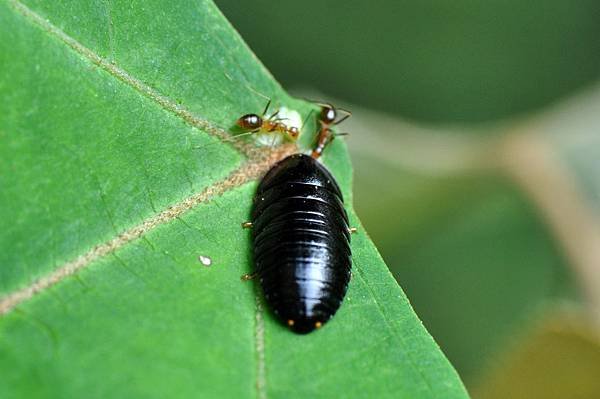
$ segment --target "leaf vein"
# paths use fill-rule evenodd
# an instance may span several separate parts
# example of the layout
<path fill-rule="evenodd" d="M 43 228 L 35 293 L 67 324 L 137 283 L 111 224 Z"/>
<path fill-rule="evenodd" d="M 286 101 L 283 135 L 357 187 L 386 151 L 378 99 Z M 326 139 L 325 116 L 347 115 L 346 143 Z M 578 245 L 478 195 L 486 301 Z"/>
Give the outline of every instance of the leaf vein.
<path fill-rule="evenodd" d="M 279 147 L 273 151 L 263 152 L 261 156 L 256 155 L 231 172 L 228 177 L 211 185 L 202 191 L 183 200 L 150 217 L 137 226 L 132 227 L 113 238 L 103 243 L 97 245 L 79 257 L 63 264 L 47 275 L 42 277 L 25 287 L 17 290 L 0 299 L 0 316 L 9 312 L 17 306 L 43 291 L 57 284 L 66 278 L 75 274 L 100 258 L 112 253 L 134 240 L 139 238 L 159 226 L 178 218 L 198 205 L 209 201 L 231 190 L 259 177 L 270 168 L 273 163 L 295 151 L 295 146 L 290 144 Z"/>
<path fill-rule="evenodd" d="M 195 115 L 189 110 L 132 75 L 120 67 L 113 61 L 103 58 L 88 48 L 43 17 L 32 10 L 25 5 L 15 0 L 8 0 L 13 9 L 24 17 L 64 43 L 77 53 L 104 70 L 119 80 L 128 85 L 138 92 L 154 101 L 164 109 L 183 119 L 186 123 L 207 133 L 229 144 L 242 154 L 251 157 L 256 150 L 253 145 L 239 141 L 232 141 L 231 136 L 226 131 L 207 120 Z"/>

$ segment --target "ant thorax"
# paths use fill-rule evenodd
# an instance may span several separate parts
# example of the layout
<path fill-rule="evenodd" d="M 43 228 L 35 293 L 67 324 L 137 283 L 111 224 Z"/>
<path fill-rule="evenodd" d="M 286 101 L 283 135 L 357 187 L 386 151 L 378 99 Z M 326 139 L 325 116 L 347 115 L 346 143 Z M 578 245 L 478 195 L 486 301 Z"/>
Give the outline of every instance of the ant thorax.
<path fill-rule="evenodd" d="M 298 131 L 301 129 L 302 121 L 301 115 L 296 111 L 283 106 L 278 109 L 276 118 L 278 122 L 288 127 L 295 127 Z M 285 138 L 286 134 L 274 132 L 267 132 L 259 131 L 256 135 L 256 139 L 259 144 L 267 146 L 272 146 L 281 144 L 285 140 L 289 140 L 290 138 Z M 268 114 L 265 119 L 269 118 Z"/>

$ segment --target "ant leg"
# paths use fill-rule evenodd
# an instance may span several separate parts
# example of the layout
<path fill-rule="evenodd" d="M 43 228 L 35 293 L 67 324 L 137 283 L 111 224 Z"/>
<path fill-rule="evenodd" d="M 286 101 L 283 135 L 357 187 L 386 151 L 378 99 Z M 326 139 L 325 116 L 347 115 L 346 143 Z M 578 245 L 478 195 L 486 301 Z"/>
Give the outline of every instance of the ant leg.
<path fill-rule="evenodd" d="M 314 112 L 314 110 L 311 110 L 307 116 L 302 122 L 301 127 L 300 125 L 298 136 L 295 137 L 297 138 L 304 129 L 304 127 L 306 124 L 308 120 Z"/>
<path fill-rule="evenodd" d="M 271 99 L 269 99 L 263 112 L 262 115 L 265 116 L 269 108 L 271 103 Z"/>
<path fill-rule="evenodd" d="M 275 117 L 279 114 L 280 110 L 278 109 L 277 111 L 267 118 L 268 119 L 272 121 L 275 121 L 276 119 Z"/>
<path fill-rule="evenodd" d="M 273 138 L 271 142 L 271 146 L 269 147 L 274 148 L 277 140 L 277 133 L 275 134 L 273 134 Z"/>
<path fill-rule="evenodd" d="M 315 111 L 311 109 L 311 110 L 307 116 L 303 121 L 301 127 L 302 130 L 306 124 L 306 123 L 311 116 Z"/>

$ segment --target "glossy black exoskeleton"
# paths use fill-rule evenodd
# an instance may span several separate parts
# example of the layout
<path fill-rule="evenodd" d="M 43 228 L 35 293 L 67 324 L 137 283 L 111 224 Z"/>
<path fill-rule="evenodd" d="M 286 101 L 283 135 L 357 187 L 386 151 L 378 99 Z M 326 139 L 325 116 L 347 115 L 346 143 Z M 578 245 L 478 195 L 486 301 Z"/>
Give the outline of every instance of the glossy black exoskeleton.
<path fill-rule="evenodd" d="M 266 300 L 277 317 L 297 333 L 308 333 L 320 327 L 334 315 L 343 301 L 351 275 L 350 229 L 341 191 L 333 176 L 317 159 L 325 146 L 333 137 L 330 128 L 335 119 L 335 110 L 330 106 L 323 106 L 319 120 L 321 127 L 317 134 L 318 140 L 312 155 L 294 154 L 280 161 L 269 170 L 260 183 L 254 198 L 252 221 L 246 225 L 253 227 L 253 252 L 255 268 L 253 275 L 259 279 Z"/>
<path fill-rule="evenodd" d="M 347 215 L 344 209 L 342 194 L 332 175 L 314 158 L 301 154 L 294 154 L 277 163 L 266 175 L 261 182 L 254 198 L 253 218 L 253 231 L 255 273 L 259 279 L 265 298 L 275 314 L 295 332 L 306 333 L 320 327 L 332 317 L 338 309 L 345 295 L 350 278 L 351 265 L 350 234 Z"/>

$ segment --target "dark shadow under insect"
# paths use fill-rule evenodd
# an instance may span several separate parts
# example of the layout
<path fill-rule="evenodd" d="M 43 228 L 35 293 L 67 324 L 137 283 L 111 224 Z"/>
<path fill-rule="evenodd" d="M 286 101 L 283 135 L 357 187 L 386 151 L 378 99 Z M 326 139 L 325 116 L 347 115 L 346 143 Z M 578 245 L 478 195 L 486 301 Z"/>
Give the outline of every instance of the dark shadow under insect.
<path fill-rule="evenodd" d="M 276 316 L 293 331 L 299 333 L 308 333 L 323 326 L 338 310 L 344 298 L 351 275 L 351 261 L 350 234 L 355 230 L 349 228 L 341 191 L 333 176 L 317 159 L 334 136 L 330 128 L 336 121 L 335 107 L 323 104 L 319 119 L 320 128 L 317 134 L 317 143 L 311 155 L 295 154 L 280 161 L 269 170 L 260 183 L 254 198 L 252 221 L 244 223 L 243 227 L 252 227 L 253 245 L 254 273 L 246 278 L 257 277 L 262 287 L 265 299 Z"/>

